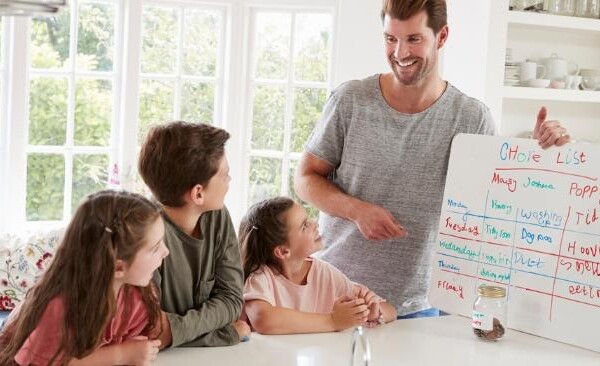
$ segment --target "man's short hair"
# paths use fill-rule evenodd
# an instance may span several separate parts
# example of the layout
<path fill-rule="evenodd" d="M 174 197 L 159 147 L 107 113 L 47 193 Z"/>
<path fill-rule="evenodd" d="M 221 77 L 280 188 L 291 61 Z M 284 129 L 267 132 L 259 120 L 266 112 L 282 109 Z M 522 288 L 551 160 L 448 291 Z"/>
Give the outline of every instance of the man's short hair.
<path fill-rule="evenodd" d="M 225 144 L 230 136 L 225 130 L 202 123 L 192 123 L 177 121 L 154 127 L 150 130 L 141 148 L 138 165 L 139 173 L 157 200 L 164 205 L 172 207 L 180 207 L 184 205 L 183 195 L 196 185 L 200 184 L 205 187 L 209 181 L 218 171 L 220 162 L 225 153 Z"/>
<path fill-rule="evenodd" d="M 428 17 L 428 25 L 436 35 L 447 23 L 447 9 L 445 0 L 383 0 L 381 14 L 382 22 L 387 14 L 392 18 L 400 20 L 406 20 L 414 16 L 422 11 L 425 11 Z"/>

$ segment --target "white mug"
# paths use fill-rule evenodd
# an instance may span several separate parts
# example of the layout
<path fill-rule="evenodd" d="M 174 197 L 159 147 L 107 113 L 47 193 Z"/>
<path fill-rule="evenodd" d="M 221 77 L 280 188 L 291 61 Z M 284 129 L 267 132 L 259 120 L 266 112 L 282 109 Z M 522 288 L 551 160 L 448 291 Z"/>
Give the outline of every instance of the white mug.
<path fill-rule="evenodd" d="M 521 62 L 520 67 L 520 78 L 521 84 L 525 85 L 528 80 L 536 79 L 540 78 L 544 78 L 546 71 L 546 67 L 543 65 L 538 65 L 537 63 L 529 61 L 524 61 L 526 62 Z M 537 73 L 541 68 L 541 74 Z"/>

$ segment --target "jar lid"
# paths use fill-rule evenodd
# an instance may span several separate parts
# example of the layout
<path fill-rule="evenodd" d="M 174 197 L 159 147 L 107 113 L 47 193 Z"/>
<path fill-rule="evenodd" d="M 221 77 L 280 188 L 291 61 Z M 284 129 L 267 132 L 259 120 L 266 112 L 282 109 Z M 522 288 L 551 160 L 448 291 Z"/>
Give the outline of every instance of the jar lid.
<path fill-rule="evenodd" d="M 481 285 L 477 290 L 478 295 L 485 297 L 499 298 L 507 296 L 506 295 L 506 293 L 505 288 L 497 286 L 491 286 Z"/>

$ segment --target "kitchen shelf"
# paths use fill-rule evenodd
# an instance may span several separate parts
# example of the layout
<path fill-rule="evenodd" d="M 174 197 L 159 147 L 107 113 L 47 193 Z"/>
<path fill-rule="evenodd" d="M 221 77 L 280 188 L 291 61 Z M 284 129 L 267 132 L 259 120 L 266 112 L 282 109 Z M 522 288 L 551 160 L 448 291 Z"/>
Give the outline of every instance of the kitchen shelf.
<path fill-rule="evenodd" d="M 578 31 L 590 31 L 600 33 L 600 19 L 586 18 L 570 16 L 563 16 L 551 14 L 540 13 L 520 11 L 508 11 L 508 23 L 516 25 L 535 28 L 539 29 L 540 27 L 554 30 L 559 29 L 564 29 Z"/>
<path fill-rule="evenodd" d="M 563 89 L 541 88 L 523 87 L 503 86 L 503 97 L 506 99 L 516 99 L 539 100 L 573 102 L 594 103 L 600 103 L 600 91 L 592 91 L 570 90 Z"/>

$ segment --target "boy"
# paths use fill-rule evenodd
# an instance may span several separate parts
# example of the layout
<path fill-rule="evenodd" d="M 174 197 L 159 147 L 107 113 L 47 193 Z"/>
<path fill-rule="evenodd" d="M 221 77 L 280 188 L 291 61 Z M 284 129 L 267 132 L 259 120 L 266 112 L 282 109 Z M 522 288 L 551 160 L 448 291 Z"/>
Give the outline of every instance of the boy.
<path fill-rule="evenodd" d="M 180 122 L 173 122 L 152 128 L 141 148 L 139 160 L 139 172 L 156 199 L 162 206 L 165 223 L 165 242 L 171 254 L 163 263 L 155 275 L 163 311 L 161 340 L 163 346 L 222 346 L 236 344 L 245 336 L 251 331 L 246 323 L 238 320 L 243 303 L 242 293 L 243 279 L 239 246 L 230 216 L 224 205 L 224 198 L 229 186 L 229 169 L 224 147 L 229 135 L 226 131 L 209 125 Z"/>

